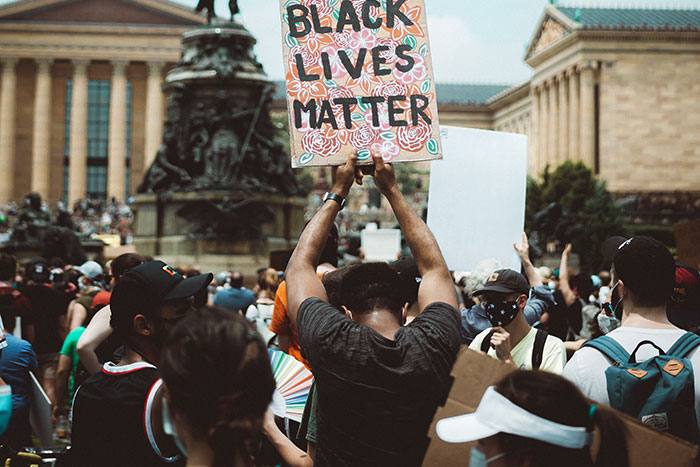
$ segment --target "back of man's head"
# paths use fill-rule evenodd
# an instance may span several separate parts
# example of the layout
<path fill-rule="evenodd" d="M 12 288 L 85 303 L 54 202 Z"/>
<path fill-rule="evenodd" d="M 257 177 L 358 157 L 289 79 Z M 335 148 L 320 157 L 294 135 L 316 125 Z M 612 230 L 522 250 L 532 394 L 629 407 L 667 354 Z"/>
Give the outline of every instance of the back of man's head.
<path fill-rule="evenodd" d="M 115 286 L 110 299 L 111 316 L 110 325 L 122 338 L 127 338 L 133 334 L 133 325 L 134 317 L 139 314 L 149 317 L 152 317 L 159 302 L 158 297 L 151 288 L 139 275 L 130 272 L 126 272 Z"/>
<path fill-rule="evenodd" d="M 239 288 L 243 287 L 244 280 L 243 276 L 240 272 L 236 271 L 234 271 L 231 276 L 230 283 L 231 287 L 235 288 Z"/>
<path fill-rule="evenodd" d="M 342 277 L 340 285 L 340 303 L 354 313 L 365 313 L 382 310 L 400 314 L 402 307 L 406 301 L 402 294 L 403 284 L 398 274 L 387 263 L 364 263 L 348 270 Z"/>
<path fill-rule="evenodd" d="M 16 260 L 13 256 L 6 253 L 0 253 L 0 281 L 10 282 L 14 280 L 14 278 L 16 271 Z"/>
<path fill-rule="evenodd" d="M 664 306 L 674 289 L 676 264 L 669 250 L 660 242 L 650 237 L 642 236 L 637 236 L 626 241 L 620 245 L 613 259 L 613 267 L 617 279 L 622 280 L 626 288 L 631 291 L 636 305 L 643 307 L 651 307 Z"/>

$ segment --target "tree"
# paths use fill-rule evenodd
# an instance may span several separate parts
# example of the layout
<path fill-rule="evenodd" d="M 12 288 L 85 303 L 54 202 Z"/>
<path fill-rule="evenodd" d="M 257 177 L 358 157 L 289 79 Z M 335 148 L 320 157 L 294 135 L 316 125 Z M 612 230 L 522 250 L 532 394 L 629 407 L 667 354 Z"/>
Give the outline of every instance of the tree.
<path fill-rule="evenodd" d="M 606 188 L 605 182 L 596 178 L 590 169 L 581 162 L 573 162 L 568 160 L 551 172 L 546 166 L 541 182 L 529 178 L 527 188 L 526 229 L 534 238 L 539 248 L 544 249 L 548 241 L 555 241 L 562 245 L 571 241 L 575 251 L 580 255 L 582 269 L 588 272 L 596 272 L 602 265 L 603 259 L 599 247 L 607 237 L 624 234 L 619 209 Z"/>

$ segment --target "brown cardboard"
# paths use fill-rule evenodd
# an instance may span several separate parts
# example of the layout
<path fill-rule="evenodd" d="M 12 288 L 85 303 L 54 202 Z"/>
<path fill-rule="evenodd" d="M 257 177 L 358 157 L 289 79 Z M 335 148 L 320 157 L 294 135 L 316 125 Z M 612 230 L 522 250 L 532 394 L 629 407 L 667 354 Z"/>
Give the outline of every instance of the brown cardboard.
<path fill-rule="evenodd" d="M 463 347 L 453 368 L 454 383 L 444 406 L 438 408 L 429 432 L 430 444 L 422 465 L 428 467 L 448 466 L 455 467 L 468 466 L 471 444 L 453 444 L 444 442 L 437 437 L 434 427 L 438 420 L 456 415 L 474 412 L 485 390 L 515 369 L 499 361 Z M 628 449 L 631 467 L 663 466 L 668 467 L 686 467 L 693 466 L 698 455 L 698 447 L 669 435 L 648 428 L 630 417 L 617 412 L 627 426 L 628 432 Z M 614 410 L 608 407 L 599 406 L 598 410 Z"/>
<path fill-rule="evenodd" d="M 696 268 L 700 269 L 700 218 L 693 221 L 675 224 L 673 227 L 679 261 L 684 264 Z"/>
<path fill-rule="evenodd" d="M 383 0 L 376 2 L 352 1 L 353 14 L 358 16 L 357 32 L 351 22 L 338 30 L 340 19 L 351 18 L 350 10 L 344 10 L 342 0 L 280 0 L 284 63 L 286 75 L 292 167 L 343 165 L 350 153 L 357 151 L 359 164 L 371 163 L 370 151 L 378 151 L 386 161 L 422 161 L 442 158 L 437 103 L 424 0 Z M 412 96 L 425 100 L 427 106 L 424 119 L 410 109 Z M 401 95 L 403 100 L 392 102 L 396 119 L 406 123 L 401 127 L 391 124 L 388 99 Z M 351 69 L 358 66 L 363 48 L 366 52 L 359 76 L 352 78 L 344 61 L 349 61 Z M 321 124 L 312 124 L 309 120 L 311 110 L 301 111 L 298 105 L 315 107 Z M 361 98 L 345 109 L 342 104 L 330 105 L 338 98 L 350 99 Z M 361 97 L 386 99 L 380 103 L 362 102 Z M 289 23 L 295 24 L 300 37 L 293 37 Z M 400 6 L 400 15 L 394 15 L 390 5 Z M 297 129 L 295 109 L 300 119 Z M 298 21 L 290 20 L 290 16 L 302 18 Z M 373 28 L 381 20 L 382 27 Z"/>

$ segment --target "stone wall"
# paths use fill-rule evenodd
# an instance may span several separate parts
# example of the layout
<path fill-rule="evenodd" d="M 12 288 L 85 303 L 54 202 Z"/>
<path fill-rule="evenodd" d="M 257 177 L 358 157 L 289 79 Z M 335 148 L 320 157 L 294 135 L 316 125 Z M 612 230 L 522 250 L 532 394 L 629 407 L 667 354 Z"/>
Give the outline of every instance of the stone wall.
<path fill-rule="evenodd" d="M 700 56 L 696 53 L 628 53 L 603 62 L 600 75 L 600 162 L 601 172 L 612 191 L 700 191 Z"/>

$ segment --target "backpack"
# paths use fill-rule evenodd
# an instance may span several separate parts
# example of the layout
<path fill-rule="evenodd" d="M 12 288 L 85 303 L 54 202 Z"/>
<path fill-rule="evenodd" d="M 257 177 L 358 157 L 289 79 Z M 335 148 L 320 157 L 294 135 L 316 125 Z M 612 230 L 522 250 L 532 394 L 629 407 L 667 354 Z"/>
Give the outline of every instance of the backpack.
<path fill-rule="evenodd" d="M 641 340 L 630 356 L 620 344 L 611 337 L 603 336 L 588 342 L 584 345 L 595 348 L 612 360 L 613 364 L 605 370 L 608 396 L 612 407 L 640 420 L 644 424 L 655 429 L 665 431 L 696 444 L 700 444 L 700 439 L 695 408 L 694 374 L 691 362 L 685 357 L 700 344 L 700 336 L 688 332 L 676 341 L 666 353 L 650 340 Z M 659 355 L 642 362 L 636 362 L 636 353 L 642 345 L 651 345 L 659 351 Z"/>
<path fill-rule="evenodd" d="M 549 334 L 542 329 L 537 329 L 537 333 L 536 335 L 533 349 L 531 365 L 533 370 L 537 370 L 540 368 L 543 358 L 544 348 L 546 340 Z M 487 353 L 490 346 L 491 338 L 496 331 L 492 329 L 484 338 L 481 344 L 481 352 Z"/>

